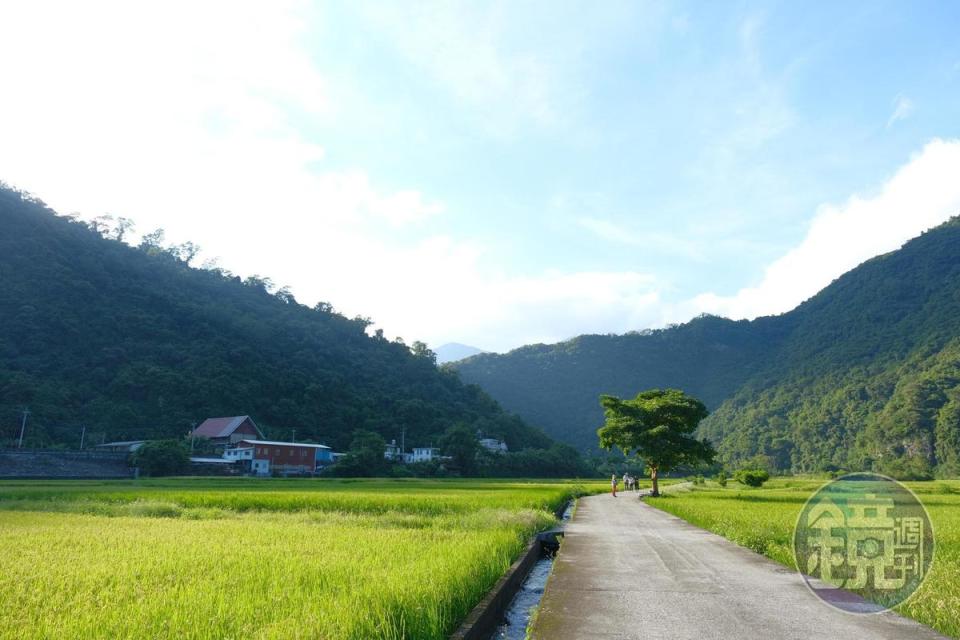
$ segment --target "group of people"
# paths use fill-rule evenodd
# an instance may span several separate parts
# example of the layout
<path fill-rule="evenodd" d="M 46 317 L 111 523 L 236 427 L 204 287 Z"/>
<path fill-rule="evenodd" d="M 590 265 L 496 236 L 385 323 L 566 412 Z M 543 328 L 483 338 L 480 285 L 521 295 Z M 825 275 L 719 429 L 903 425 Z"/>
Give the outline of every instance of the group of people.
<path fill-rule="evenodd" d="M 638 491 L 638 479 L 625 472 L 622 479 L 625 492 L 626 491 L 631 491 L 635 492 Z M 619 482 L 619 480 L 616 474 L 612 474 L 611 479 L 611 489 L 613 497 L 617 497 L 617 493 Z"/>

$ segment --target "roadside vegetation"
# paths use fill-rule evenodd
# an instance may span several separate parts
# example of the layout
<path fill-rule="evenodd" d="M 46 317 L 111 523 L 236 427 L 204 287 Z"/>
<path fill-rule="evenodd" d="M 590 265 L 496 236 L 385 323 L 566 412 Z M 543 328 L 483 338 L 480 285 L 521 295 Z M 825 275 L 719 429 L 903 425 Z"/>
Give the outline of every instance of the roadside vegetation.
<path fill-rule="evenodd" d="M 795 523 L 808 497 L 820 487 L 826 480 L 810 478 L 773 478 L 760 489 L 724 479 L 725 488 L 715 481 L 689 485 L 658 498 L 649 499 L 650 504 L 793 568 L 792 536 Z M 953 637 L 960 637 L 960 480 L 905 483 L 925 505 L 933 524 L 937 546 L 935 559 L 931 572 L 919 590 L 896 610 Z"/>
<path fill-rule="evenodd" d="M 445 638 L 503 574 L 534 532 L 556 523 L 552 512 L 579 494 L 606 489 L 604 484 L 586 486 L 570 482 L 528 482 L 437 480 L 209 480 L 174 479 L 131 482 L 0 482 L 0 602 L 0 638 L 80 638 L 147 637 L 208 638 Z"/>

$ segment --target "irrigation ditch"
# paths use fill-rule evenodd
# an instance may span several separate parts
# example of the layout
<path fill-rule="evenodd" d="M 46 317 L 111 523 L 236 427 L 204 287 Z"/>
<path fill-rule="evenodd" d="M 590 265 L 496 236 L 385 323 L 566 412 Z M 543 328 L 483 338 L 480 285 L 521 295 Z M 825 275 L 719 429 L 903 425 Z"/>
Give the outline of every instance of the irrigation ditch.
<path fill-rule="evenodd" d="M 559 538 L 563 537 L 565 525 L 572 515 L 575 501 L 570 501 L 554 513 L 560 520 L 559 527 L 539 533 L 532 539 L 524 553 L 511 566 L 482 601 L 475 607 L 455 633 L 450 636 L 450 640 L 524 640 L 528 624 L 542 597 L 559 545 Z"/>

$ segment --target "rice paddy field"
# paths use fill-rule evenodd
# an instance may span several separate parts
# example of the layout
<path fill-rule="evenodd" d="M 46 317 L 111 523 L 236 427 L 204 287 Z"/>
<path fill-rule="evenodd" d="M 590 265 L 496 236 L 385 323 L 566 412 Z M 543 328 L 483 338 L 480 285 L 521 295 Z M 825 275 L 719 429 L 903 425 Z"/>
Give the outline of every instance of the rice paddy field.
<path fill-rule="evenodd" d="M 795 566 L 792 548 L 793 529 L 799 514 L 809 496 L 823 484 L 825 479 L 773 479 L 761 488 L 754 490 L 732 482 L 724 489 L 709 481 L 705 486 L 685 487 L 656 499 L 648 499 L 649 503 L 696 525 L 714 532 L 792 568 Z M 926 507 L 934 528 L 936 552 L 932 570 L 923 584 L 908 600 L 895 609 L 900 613 L 924 623 L 949 636 L 960 638 L 960 481 L 909 482 L 903 483 L 913 491 Z"/>
<path fill-rule="evenodd" d="M 0 638 L 444 638 L 455 628 L 523 550 L 531 535 L 556 523 L 552 512 L 579 494 L 602 490 L 604 485 L 585 486 L 570 482 L 410 480 L 331 480 L 178 479 L 162 481 L 0 481 Z"/>

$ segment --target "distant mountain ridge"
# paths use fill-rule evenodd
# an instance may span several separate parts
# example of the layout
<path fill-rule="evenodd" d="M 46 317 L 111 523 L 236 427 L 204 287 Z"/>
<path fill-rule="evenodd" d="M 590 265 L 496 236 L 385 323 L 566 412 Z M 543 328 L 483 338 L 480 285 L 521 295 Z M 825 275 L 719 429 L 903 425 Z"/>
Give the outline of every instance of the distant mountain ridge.
<path fill-rule="evenodd" d="M 648 387 L 680 387 L 703 399 L 714 413 L 702 425 L 702 432 L 717 443 L 723 460 L 732 466 L 751 458 L 778 469 L 813 471 L 850 468 L 870 468 L 905 477 L 960 474 L 960 221 L 956 218 L 906 243 L 901 249 L 872 259 L 837 279 L 817 295 L 786 314 L 744 322 L 706 316 L 669 329 L 614 336 L 584 336 L 556 345 L 530 345 L 503 355 L 481 355 L 454 365 L 465 381 L 480 385 L 505 406 L 544 428 L 549 434 L 583 448 L 594 447 L 602 415 L 596 399 L 601 392 L 628 395 Z"/>
<path fill-rule="evenodd" d="M 223 271 L 191 268 L 188 263 L 195 250 L 160 246 L 155 235 L 136 248 L 102 235 L 87 225 L 55 214 L 40 201 L 0 185 L 0 440 L 8 442 L 17 434 L 22 409 L 29 406 L 26 446 L 77 445 L 84 426 L 88 442 L 182 436 L 200 421 L 211 416 L 250 414 L 271 439 L 315 440 L 345 450 L 355 429 L 370 429 L 390 440 L 404 433 L 408 446 L 427 445 L 453 424 L 464 423 L 476 430 L 505 438 L 511 451 L 549 447 L 553 442 L 541 431 L 505 412 L 479 388 L 464 385 L 454 373 L 438 369 L 429 350 L 416 354 L 401 342 L 367 335 L 368 319 L 344 317 L 322 302 L 312 309 L 300 304 L 284 288 L 273 293 L 266 278 L 241 279 Z"/>
<path fill-rule="evenodd" d="M 437 360 L 438 364 L 445 364 L 458 361 L 472 356 L 482 354 L 487 352 L 478 348 L 460 343 L 452 342 L 441 345 L 434 350 L 437 356 Z"/>

